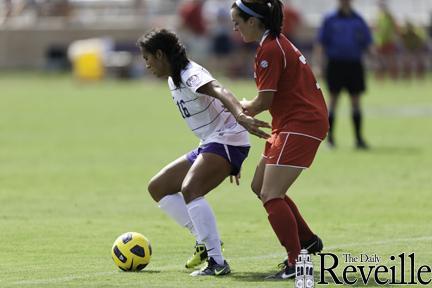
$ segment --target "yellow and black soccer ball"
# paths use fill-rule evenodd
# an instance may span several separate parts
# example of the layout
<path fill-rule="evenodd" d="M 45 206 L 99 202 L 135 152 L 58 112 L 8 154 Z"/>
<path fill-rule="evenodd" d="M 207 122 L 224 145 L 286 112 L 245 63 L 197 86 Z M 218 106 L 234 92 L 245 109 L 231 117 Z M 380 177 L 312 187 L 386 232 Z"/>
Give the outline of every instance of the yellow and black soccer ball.
<path fill-rule="evenodd" d="M 121 270 L 126 271 L 139 271 L 145 268 L 149 264 L 151 257 L 152 253 L 152 249 L 149 241 L 146 237 L 139 233 L 135 232 L 128 232 L 119 236 L 115 241 L 112 248 L 112 257 L 114 262 Z"/>

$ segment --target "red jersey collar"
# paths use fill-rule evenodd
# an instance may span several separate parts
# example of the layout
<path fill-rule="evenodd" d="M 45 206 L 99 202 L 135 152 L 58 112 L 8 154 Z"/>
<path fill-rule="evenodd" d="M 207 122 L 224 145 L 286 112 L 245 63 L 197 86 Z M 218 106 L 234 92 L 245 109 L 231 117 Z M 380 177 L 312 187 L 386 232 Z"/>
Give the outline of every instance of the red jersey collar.
<path fill-rule="evenodd" d="M 265 30 L 264 34 L 263 35 L 261 40 L 260 41 L 259 45 L 262 46 L 263 43 L 269 34 L 270 32 L 270 30 Z"/>

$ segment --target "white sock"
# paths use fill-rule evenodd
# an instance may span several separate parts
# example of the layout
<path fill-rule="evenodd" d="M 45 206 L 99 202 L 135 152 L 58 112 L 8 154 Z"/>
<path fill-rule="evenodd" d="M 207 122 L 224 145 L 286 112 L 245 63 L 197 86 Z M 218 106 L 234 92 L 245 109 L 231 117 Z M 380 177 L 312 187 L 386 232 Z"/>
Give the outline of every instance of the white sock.
<path fill-rule="evenodd" d="M 213 258 L 218 264 L 223 265 L 224 261 L 221 250 L 221 244 L 219 235 L 216 224 L 216 220 L 212 210 L 210 206 L 203 196 L 195 199 L 187 205 L 188 210 L 190 217 L 197 232 L 201 241 L 205 243 L 208 254 L 208 256 Z"/>
<path fill-rule="evenodd" d="M 176 194 L 168 195 L 162 198 L 158 203 L 160 208 L 169 216 L 182 227 L 186 227 L 195 237 L 198 243 L 203 243 L 199 239 L 198 234 L 189 215 L 187 207 L 182 194 L 177 192 Z"/>

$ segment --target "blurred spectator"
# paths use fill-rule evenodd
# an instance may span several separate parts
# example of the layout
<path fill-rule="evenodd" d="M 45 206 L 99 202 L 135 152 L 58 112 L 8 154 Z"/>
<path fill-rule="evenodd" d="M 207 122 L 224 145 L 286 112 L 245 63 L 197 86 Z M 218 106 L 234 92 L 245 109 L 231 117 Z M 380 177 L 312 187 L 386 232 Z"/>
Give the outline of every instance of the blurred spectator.
<path fill-rule="evenodd" d="M 13 9 L 12 0 L 6 0 L 1 3 L 0 1 L 0 21 L 0 25 L 1 25 L 7 21 L 7 20 L 12 14 Z"/>
<path fill-rule="evenodd" d="M 180 24 L 179 31 L 180 37 L 184 43 L 189 53 L 194 60 L 199 61 L 203 60 L 207 55 L 208 48 L 208 44 L 207 31 L 205 21 L 203 15 L 203 10 L 204 0 L 183 0 L 179 5 Z"/>
<path fill-rule="evenodd" d="M 388 7 L 386 0 L 379 0 L 379 12 L 378 17 L 376 22 L 375 33 L 375 42 L 376 42 L 378 58 L 376 59 L 378 63 L 377 73 L 377 77 L 380 79 L 384 78 L 387 74 L 394 79 L 398 77 L 397 48 L 398 33 L 398 29 L 397 24 L 393 16 Z"/>
<path fill-rule="evenodd" d="M 299 12 L 296 8 L 291 5 L 291 1 L 285 1 L 284 5 L 283 6 L 283 22 L 282 33 L 292 42 L 296 45 L 297 45 L 297 35 L 298 29 L 301 23 L 301 17 Z"/>
<path fill-rule="evenodd" d="M 58 17 L 62 17 L 67 18 L 71 16 L 72 12 L 72 7 L 69 2 L 68 0 L 64 0 L 48 1 L 45 0 L 40 3 L 41 12 L 41 16 Z"/>
<path fill-rule="evenodd" d="M 326 80 L 330 92 L 329 111 L 329 117 L 330 129 L 327 137 L 329 146 L 333 148 L 336 145 L 334 135 L 335 127 L 336 111 L 339 95 L 342 90 L 346 89 L 350 95 L 352 112 L 352 120 L 355 128 L 356 146 L 359 149 L 367 149 L 368 147 L 362 135 L 362 113 L 360 103 L 360 96 L 366 89 L 365 80 L 364 69 L 362 61 L 362 55 L 368 48 L 372 42 L 371 33 L 364 19 L 355 11 L 351 8 L 351 0 L 339 0 L 339 8 L 335 11 L 326 16 L 318 32 L 318 43 L 317 50 L 320 55 L 323 48 L 327 57 Z"/>
<path fill-rule="evenodd" d="M 134 0 L 134 4 L 133 6 L 134 10 L 137 15 L 145 15 L 147 9 L 146 5 L 146 1 L 142 0 Z"/>
<path fill-rule="evenodd" d="M 429 37 L 432 38 L 432 10 L 430 13 L 429 22 L 429 28 L 428 26 L 429 30 L 428 28 L 429 32 L 428 30 L 429 34 Z"/>
<path fill-rule="evenodd" d="M 401 34 L 401 38 L 404 50 L 403 63 L 403 76 L 410 79 L 414 71 L 418 77 L 422 78 L 425 73 L 425 52 L 427 48 L 427 37 L 425 31 L 419 27 L 415 27 L 410 21 L 406 21 L 406 23 L 402 30 Z"/>
<path fill-rule="evenodd" d="M 234 47 L 232 36 L 232 24 L 230 16 L 230 0 L 207 0 L 204 5 L 203 9 L 203 13 L 210 38 L 210 49 L 212 56 L 210 66 L 212 66 L 212 70 L 226 74 L 229 72 L 232 61 L 232 55 Z"/>
<path fill-rule="evenodd" d="M 3 3 L 4 8 L 4 12 L 0 14 L 0 24 L 5 23 L 9 18 L 13 17 L 19 21 L 16 21 L 22 23 L 33 22 L 37 18 L 38 14 L 38 8 L 37 4 L 35 0 L 5 0 Z"/>

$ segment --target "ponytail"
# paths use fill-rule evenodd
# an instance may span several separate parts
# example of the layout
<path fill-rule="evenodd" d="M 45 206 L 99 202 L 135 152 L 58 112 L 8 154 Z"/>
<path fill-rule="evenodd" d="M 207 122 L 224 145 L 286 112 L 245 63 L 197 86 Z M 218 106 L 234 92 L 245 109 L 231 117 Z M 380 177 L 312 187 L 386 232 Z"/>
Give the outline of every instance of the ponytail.
<path fill-rule="evenodd" d="M 248 8 L 243 10 L 235 2 L 231 7 L 238 10 L 240 17 L 245 21 L 251 17 L 255 17 L 262 22 L 266 30 L 269 30 L 271 35 L 277 38 L 281 32 L 283 23 L 283 3 L 279 0 L 237 0 L 242 2 L 240 3 Z M 261 17 L 256 17 L 257 14 Z"/>
<path fill-rule="evenodd" d="M 181 83 L 181 72 L 189 63 L 184 46 L 180 42 L 176 35 L 172 32 L 165 29 L 155 29 L 139 38 L 137 44 L 141 49 L 144 49 L 151 54 L 155 55 L 157 50 L 161 50 L 166 56 L 168 60 L 170 66 L 171 72 L 171 76 L 176 87 L 179 88 Z"/>
<path fill-rule="evenodd" d="M 267 27 L 270 31 L 270 34 L 275 37 L 278 37 L 281 32 L 283 24 L 283 5 L 280 0 L 268 0 L 266 4 L 269 6 L 270 12 L 270 18 L 265 20 L 268 20 L 267 25 L 269 26 Z"/>

